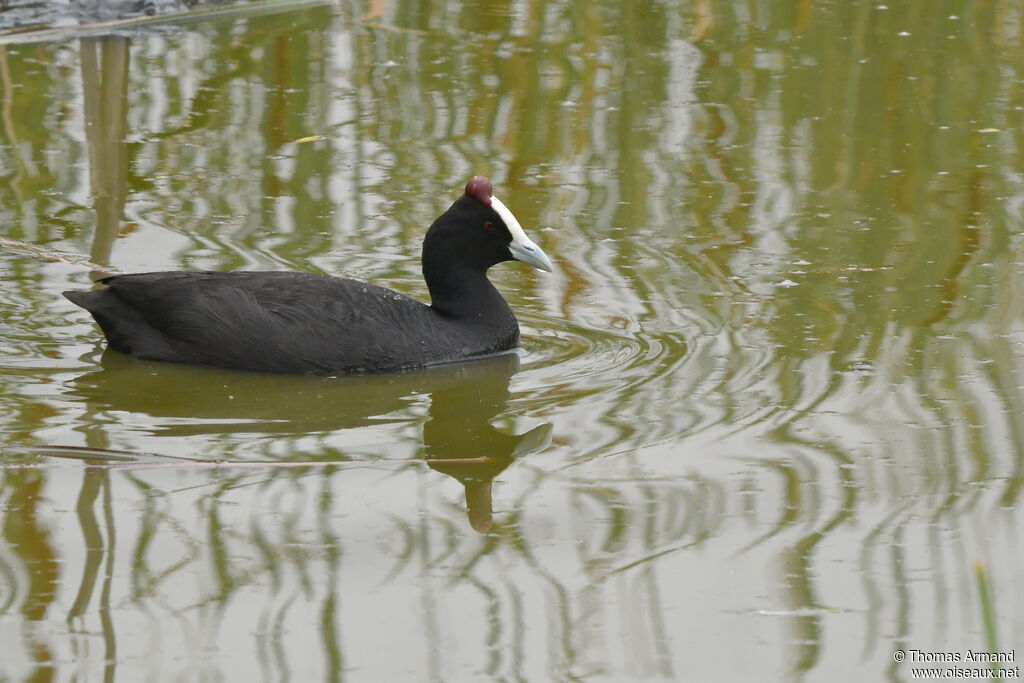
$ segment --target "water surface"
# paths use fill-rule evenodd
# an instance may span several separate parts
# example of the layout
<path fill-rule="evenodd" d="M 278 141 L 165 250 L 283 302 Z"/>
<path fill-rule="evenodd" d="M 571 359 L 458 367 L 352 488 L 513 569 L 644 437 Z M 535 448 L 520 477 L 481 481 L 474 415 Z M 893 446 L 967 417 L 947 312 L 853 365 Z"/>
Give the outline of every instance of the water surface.
<path fill-rule="evenodd" d="M 7 10 L 0 54 L 0 454 L 0 680 L 912 680 L 914 661 L 894 662 L 895 651 L 956 652 L 1024 647 L 1020 488 L 1024 480 L 1024 3 L 700 2 L 625 3 L 555 1 L 309 4 L 75 32 L 82 18 L 42 17 L 62 31 L 36 40 L 24 33 L 32 5 Z M 147 363 L 106 352 L 90 316 L 59 296 L 103 269 L 291 269 L 361 278 L 425 300 L 418 259 L 422 234 L 474 174 L 483 174 L 557 266 L 550 276 L 511 262 L 490 272 L 521 320 L 523 352 L 487 361 L 388 376 L 276 377 Z M 978 575 L 993 594 L 987 621 Z"/>

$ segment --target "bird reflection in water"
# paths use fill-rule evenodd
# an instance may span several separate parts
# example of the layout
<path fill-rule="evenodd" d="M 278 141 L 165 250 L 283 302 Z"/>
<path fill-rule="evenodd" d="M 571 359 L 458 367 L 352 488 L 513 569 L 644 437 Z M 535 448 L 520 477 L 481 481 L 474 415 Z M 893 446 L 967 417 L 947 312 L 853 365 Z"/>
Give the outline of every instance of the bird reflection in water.
<path fill-rule="evenodd" d="M 520 435 L 507 434 L 494 427 L 490 421 L 508 408 L 510 378 L 518 365 L 518 355 L 507 354 L 487 361 L 488 371 L 481 372 L 482 368 L 472 367 L 483 363 L 465 364 L 460 370 L 468 371 L 461 382 L 437 389 L 431 394 L 430 417 L 423 429 L 426 460 L 429 467 L 459 480 L 465 488 L 466 502 L 470 524 L 478 532 L 487 532 L 492 526 L 492 484 L 495 478 L 519 457 L 545 449 L 550 444 L 552 428 L 549 422 Z"/>
<path fill-rule="evenodd" d="M 545 423 L 519 436 L 502 432 L 490 422 L 509 409 L 509 382 L 519 366 L 518 353 L 508 353 L 490 358 L 399 373 L 337 377 L 312 377 L 260 374 L 141 361 L 108 349 L 103 353 L 100 370 L 80 375 L 70 388 L 94 414 L 114 410 L 147 415 L 146 431 L 159 436 L 179 437 L 206 434 L 268 434 L 285 440 L 415 418 L 409 408 L 429 396 L 428 416 L 423 427 L 423 453 L 429 468 L 457 479 L 464 487 L 469 521 L 474 530 L 487 533 L 493 523 L 491 488 L 496 477 L 519 458 L 545 449 L 551 442 L 552 425 Z M 343 454 L 327 448 L 314 459 L 315 464 L 352 461 Z M 253 460 L 245 438 L 238 440 L 239 462 Z M 381 460 L 393 454 L 380 452 Z"/>

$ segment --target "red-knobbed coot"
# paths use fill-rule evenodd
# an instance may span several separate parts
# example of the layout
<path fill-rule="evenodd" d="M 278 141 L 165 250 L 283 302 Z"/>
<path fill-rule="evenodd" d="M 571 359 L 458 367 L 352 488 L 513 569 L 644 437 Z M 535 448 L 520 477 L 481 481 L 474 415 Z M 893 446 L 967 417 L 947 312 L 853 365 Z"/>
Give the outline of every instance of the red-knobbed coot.
<path fill-rule="evenodd" d="M 359 281 L 298 272 L 165 272 L 109 276 L 99 281 L 108 286 L 97 291 L 66 291 L 63 296 L 92 313 L 113 349 L 145 359 L 255 371 L 297 374 L 326 374 L 387 371 L 432 365 L 489 355 L 515 348 L 519 341 L 519 326 L 507 303 L 485 275 L 490 266 L 513 258 L 550 273 L 552 265 L 545 253 L 529 239 L 509 209 L 493 195 L 490 181 L 478 175 L 467 184 L 464 195 L 431 225 L 422 244 L 422 270 L 433 302 L 429 306 L 393 291 Z"/>

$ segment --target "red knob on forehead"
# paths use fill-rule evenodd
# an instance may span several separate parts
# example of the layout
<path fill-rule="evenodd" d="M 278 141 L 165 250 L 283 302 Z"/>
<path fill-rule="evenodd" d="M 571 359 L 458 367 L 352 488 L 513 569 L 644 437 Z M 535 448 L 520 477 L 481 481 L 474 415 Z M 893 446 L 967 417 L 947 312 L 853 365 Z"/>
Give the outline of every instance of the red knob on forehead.
<path fill-rule="evenodd" d="M 465 194 L 476 199 L 486 206 L 490 206 L 492 202 L 493 194 L 492 186 L 489 180 L 483 176 L 476 176 L 467 183 L 465 190 Z"/>

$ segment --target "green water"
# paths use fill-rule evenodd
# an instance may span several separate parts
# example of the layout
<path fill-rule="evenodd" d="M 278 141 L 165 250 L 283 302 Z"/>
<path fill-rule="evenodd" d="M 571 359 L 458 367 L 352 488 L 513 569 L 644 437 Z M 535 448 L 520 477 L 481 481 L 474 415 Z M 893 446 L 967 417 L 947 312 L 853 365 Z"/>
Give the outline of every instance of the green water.
<path fill-rule="evenodd" d="M 695 681 L 911 681 L 916 667 L 987 668 L 985 664 L 930 664 L 911 654 L 997 650 L 1024 659 L 1024 509 L 1024 2 L 582 2 L 342 2 L 124 25 L 115 35 L 56 20 L 38 40 L 0 24 L 0 463 L 0 680 Z M 120 269 L 288 269 L 354 276 L 426 300 L 418 259 L 422 234 L 473 174 L 483 174 L 556 265 L 552 275 L 510 262 L 490 272 L 521 321 L 521 355 L 398 375 L 330 378 L 278 377 L 152 364 L 105 352 L 97 326 L 58 292 L 88 286 L 95 264 Z M 992 601 L 978 592 L 980 565 Z"/>

